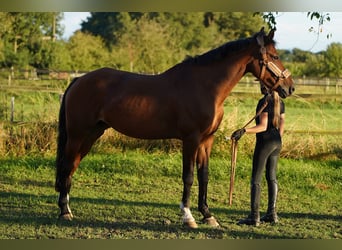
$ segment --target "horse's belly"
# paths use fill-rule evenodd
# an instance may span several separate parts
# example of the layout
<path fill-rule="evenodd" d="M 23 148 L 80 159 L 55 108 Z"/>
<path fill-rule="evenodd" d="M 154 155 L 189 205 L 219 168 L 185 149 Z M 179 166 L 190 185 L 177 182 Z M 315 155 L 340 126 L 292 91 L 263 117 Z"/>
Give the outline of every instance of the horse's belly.
<path fill-rule="evenodd" d="M 128 136 L 144 139 L 156 139 L 177 138 L 178 135 L 176 127 L 176 120 L 169 110 L 160 108 L 158 109 L 152 108 L 151 106 L 144 108 L 144 105 L 140 105 L 139 107 L 134 107 L 127 105 L 129 106 L 123 106 L 113 109 L 112 110 L 109 116 L 108 115 L 105 122 L 116 130 Z"/>
<path fill-rule="evenodd" d="M 119 132 L 128 136 L 136 138 L 145 139 L 160 139 L 177 138 L 177 134 L 174 128 L 165 124 L 160 121 L 152 119 L 148 120 L 142 119 L 129 119 L 125 118 L 122 118 L 117 121 L 113 122 L 110 126 Z"/>

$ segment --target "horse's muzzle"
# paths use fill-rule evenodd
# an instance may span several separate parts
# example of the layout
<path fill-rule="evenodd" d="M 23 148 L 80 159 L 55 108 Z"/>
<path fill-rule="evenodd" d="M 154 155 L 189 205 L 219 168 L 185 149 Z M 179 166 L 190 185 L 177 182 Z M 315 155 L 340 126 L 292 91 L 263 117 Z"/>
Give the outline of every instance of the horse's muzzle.
<path fill-rule="evenodd" d="M 287 89 L 286 89 L 281 86 L 280 85 L 277 89 L 277 93 L 278 92 L 280 97 L 285 99 L 287 97 L 291 95 L 292 95 L 292 94 L 295 90 L 296 89 L 292 86 L 291 86 Z"/>

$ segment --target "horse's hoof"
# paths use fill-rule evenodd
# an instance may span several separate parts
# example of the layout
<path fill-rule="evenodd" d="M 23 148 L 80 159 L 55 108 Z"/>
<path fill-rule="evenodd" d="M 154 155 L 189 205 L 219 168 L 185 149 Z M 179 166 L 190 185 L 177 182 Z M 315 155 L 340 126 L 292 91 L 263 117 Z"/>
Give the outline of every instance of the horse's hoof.
<path fill-rule="evenodd" d="M 183 224 L 185 227 L 192 229 L 197 229 L 198 227 L 198 226 L 195 220 L 191 220 L 189 221 L 184 221 Z"/>
<path fill-rule="evenodd" d="M 63 214 L 59 216 L 59 220 L 70 221 L 73 219 L 73 215 L 70 213 L 66 213 L 68 214 Z"/>
<path fill-rule="evenodd" d="M 218 227 L 220 226 L 216 219 L 212 216 L 208 218 L 204 218 L 203 220 L 203 224 L 204 223 L 212 227 Z"/>

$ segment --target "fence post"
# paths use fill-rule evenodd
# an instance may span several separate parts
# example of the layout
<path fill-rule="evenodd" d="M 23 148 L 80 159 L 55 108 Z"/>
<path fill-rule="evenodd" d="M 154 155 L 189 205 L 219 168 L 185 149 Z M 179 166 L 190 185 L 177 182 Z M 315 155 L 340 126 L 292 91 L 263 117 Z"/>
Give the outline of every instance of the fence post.
<path fill-rule="evenodd" d="M 341 86 L 340 81 L 340 79 L 338 79 L 335 86 L 335 94 L 337 95 L 339 92 L 339 87 Z"/>
<path fill-rule="evenodd" d="M 3 127 L 3 123 L 0 123 L 0 153 L 2 153 L 4 149 L 4 139 L 3 139 L 5 134 L 4 134 L 3 130 L 4 131 Z"/>
<path fill-rule="evenodd" d="M 325 84 L 326 82 L 325 86 L 326 85 L 325 89 L 325 93 L 327 93 L 329 89 L 330 83 L 330 78 L 326 78 Z"/>
<path fill-rule="evenodd" d="M 10 110 L 11 108 L 10 113 L 10 122 L 13 123 L 14 121 L 14 117 L 15 103 L 15 97 L 11 97 L 11 106 Z"/>

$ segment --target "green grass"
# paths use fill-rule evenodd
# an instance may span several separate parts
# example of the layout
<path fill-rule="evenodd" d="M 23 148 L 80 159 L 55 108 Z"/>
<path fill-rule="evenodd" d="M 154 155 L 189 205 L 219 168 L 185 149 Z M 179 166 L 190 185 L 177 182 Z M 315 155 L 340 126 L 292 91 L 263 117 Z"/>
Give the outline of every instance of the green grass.
<path fill-rule="evenodd" d="M 341 160 L 331 161 L 318 161 L 282 159 L 279 164 L 278 180 L 280 189 L 279 194 L 278 211 L 281 222 L 277 225 L 262 225 L 258 228 L 236 225 L 237 221 L 249 213 L 249 183 L 251 167 L 251 159 L 238 155 L 237 172 L 233 205 L 228 207 L 229 167 L 230 160 L 228 155 L 211 157 L 210 178 L 208 201 L 212 211 L 220 223 L 222 228 L 214 229 L 202 224 L 198 230 L 188 230 L 182 226 L 179 205 L 182 190 L 181 173 L 181 155 L 177 153 L 166 154 L 160 151 L 146 152 L 139 150 L 129 150 L 112 154 L 92 154 L 85 158 L 74 176 L 70 202 L 75 218 L 70 222 L 58 222 L 57 194 L 53 190 L 54 174 L 54 157 L 34 157 L 12 158 L 4 157 L 0 159 L 0 188 L 1 192 L 0 209 L 0 238 L 31 238 L 35 239 L 48 238 L 111 238 L 115 239 L 126 238 L 173 239 L 171 238 L 201 239 L 212 238 L 216 239 L 285 238 L 312 238 L 327 239 L 342 238 L 341 221 L 341 196 L 342 184 Z M 196 210 L 197 185 L 195 181 L 192 191 L 193 214 L 198 221 L 201 217 Z M 267 200 L 265 184 L 264 182 L 261 207 L 265 212 Z"/>

